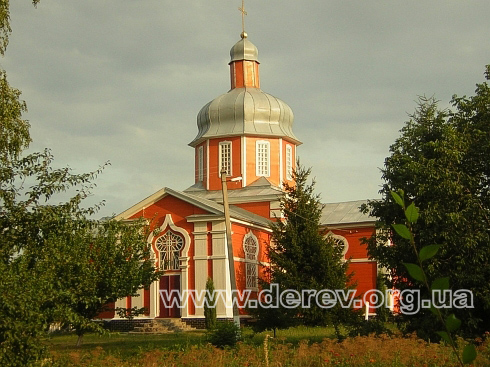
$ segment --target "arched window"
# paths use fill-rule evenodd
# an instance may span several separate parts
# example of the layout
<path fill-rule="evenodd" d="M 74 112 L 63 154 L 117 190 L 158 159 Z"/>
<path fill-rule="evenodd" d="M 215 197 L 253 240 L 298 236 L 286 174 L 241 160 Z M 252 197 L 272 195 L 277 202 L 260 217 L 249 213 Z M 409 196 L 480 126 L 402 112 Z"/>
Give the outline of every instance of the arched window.
<path fill-rule="evenodd" d="M 332 238 L 332 239 L 336 245 L 340 247 L 342 250 L 342 255 L 344 260 L 345 260 L 345 256 L 348 250 L 349 246 L 347 239 L 345 237 L 332 233 L 334 232 L 330 232 L 325 236 Z"/>
<path fill-rule="evenodd" d="M 168 230 L 165 234 L 157 238 L 155 245 L 159 252 L 160 262 L 160 270 L 179 270 L 180 266 L 179 258 L 180 256 L 180 252 L 183 247 L 184 243 L 184 238 L 180 235 Z"/>
<path fill-rule="evenodd" d="M 246 288 L 251 288 L 253 289 L 258 288 L 258 262 L 257 260 L 259 247 L 258 246 L 258 239 L 254 236 L 252 232 L 248 232 L 245 236 L 243 242 L 243 246 L 245 255 L 246 277 Z"/>

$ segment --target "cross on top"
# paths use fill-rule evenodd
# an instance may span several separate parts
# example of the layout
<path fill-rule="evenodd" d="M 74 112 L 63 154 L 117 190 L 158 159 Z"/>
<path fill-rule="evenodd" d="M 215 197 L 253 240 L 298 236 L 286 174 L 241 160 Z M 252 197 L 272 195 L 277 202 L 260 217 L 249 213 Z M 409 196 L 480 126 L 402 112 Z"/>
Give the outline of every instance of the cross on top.
<path fill-rule="evenodd" d="M 242 35 L 241 33 L 242 38 L 244 38 L 246 37 L 245 28 L 245 17 L 247 14 L 246 10 L 245 12 L 244 0 L 242 0 L 242 6 L 237 9 L 242 13 Z"/>

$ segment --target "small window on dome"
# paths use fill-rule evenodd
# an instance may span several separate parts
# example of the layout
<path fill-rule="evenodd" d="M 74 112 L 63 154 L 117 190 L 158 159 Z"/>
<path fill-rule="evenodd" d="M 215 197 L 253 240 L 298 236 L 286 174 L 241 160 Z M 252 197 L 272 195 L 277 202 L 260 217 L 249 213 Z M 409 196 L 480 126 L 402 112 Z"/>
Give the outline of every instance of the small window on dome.
<path fill-rule="evenodd" d="M 231 176 L 232 172 L 231 171 L 231 160 L 232 156 L 231 151 L 231 142 L 227 141 L 224 141 L 219 143 L 219 148 L 220 152 L 219 157 L 219 167 L 220 169 L 218 173 L 219 177 L 221 175 L 221 171 L 224 170 L 226 171 L 226 175 Z"/>
<path fill-rule="evenodd" d="M 256 175 L 261 176 L 270 177 L 270 142 L 268 141 L 260 140 L 256 142 Z"/>
<path fill-rule="evenodd" d="M 287 145 L 286 148 L 286 179 L 288 180 L 292 180 L 293 178 L 293 158 L 292 147 L 291 145 Z"/>
<path fill-rule="evenodd" d="M 204 180 L 204 161 L 203 150 L 203 146 L 200 146 L 198 149 L 198 181 L 201 182 Z"/>

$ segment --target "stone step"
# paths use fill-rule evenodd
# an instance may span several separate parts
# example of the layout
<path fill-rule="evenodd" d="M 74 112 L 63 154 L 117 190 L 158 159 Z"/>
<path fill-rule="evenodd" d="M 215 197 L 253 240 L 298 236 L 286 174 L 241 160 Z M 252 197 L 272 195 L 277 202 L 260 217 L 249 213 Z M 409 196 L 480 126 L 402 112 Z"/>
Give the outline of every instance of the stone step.
<path fill-rule="evenodd" d="M 136 326 L 131 333 L 143 333 L 154 334 L 175 333 L 194 330 L 196 329 L 188 325 L 180 319 L 156 319 L 145 323 L 140 326 Z"/>

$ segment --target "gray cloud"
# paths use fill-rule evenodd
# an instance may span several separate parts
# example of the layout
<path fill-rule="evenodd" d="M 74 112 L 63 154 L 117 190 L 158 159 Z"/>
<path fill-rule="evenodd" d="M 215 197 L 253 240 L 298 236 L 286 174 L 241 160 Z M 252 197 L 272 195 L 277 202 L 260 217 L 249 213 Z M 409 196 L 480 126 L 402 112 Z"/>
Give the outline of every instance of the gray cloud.
<path fill-rule="evenodd" d="M 90 171 L 107 161 L 112 163 L 99 178 L 91 202 L 107 200 L 101 215 L 120 212 L 163 186 L 184 189 L 193 183 L 193 151 L 187 145 L 197 133 L 196 116 L 202 105 L 229 89 L 228 53 L 241 32 L 240 1 L 96 0 L 43 0 L 35 10 L 28 0 L 11 2 L 13 33 L 7 55 L 0 62 L 7 71 L 12 84 L 22 90 L 28 104 L 34 142 L 31 149 L 52 148 L 58 166 L 68 164 L 78 172 Z M 483 80 L 484 65 L 490 63 L 489 24 L 490 3 L 479 1 L 434 0 L 429 2 L 411 1 L 319 1 L 271 0 L 263 2 L 249 0 L 246 27 L 250 39 L 259 49 L 262 89 L 288 102 L 295 114 L 295 133 L 304 143 L 300 148 L 301 161 L 312 168 L 324 201 L 337 201 L 376 197 L 381 182 L 379 170 L 409 113 L 414 110 L 417 94 L 435 95 L 445 107 L 452 95 L 473 94 L 474 84 Z"/>

